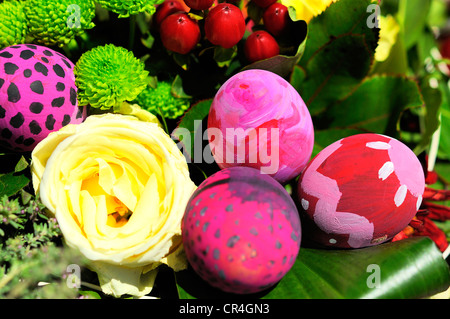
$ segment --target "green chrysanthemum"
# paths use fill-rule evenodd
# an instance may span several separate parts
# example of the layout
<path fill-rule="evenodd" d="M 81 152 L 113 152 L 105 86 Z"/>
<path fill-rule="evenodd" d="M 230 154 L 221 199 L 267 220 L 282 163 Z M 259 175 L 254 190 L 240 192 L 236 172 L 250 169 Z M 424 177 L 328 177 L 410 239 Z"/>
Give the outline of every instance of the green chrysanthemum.
<path fill-rule="evenodd" d="M 142 12 L 146 12 L 152 15 L 155 11 L 155 5 L 160 3 L 164 0 L 100 0 L 96 1 L 108 10 L 119 14 L 119 18 L 126 18 L 132 15 Z"/>
<path fill-rule="evenodd" d="M 142 108 L 147 110 L 154 114 L 163 116 L 165 118 L 171 119 L 175 119 L 183 115 L 186 110 L 190 107 L 189 99 L 181 98 L 175 98 L 171 92 L 171 84 L 167 82 L 162 81 L 157 83 L 157 87 L 153 88 L 149 86 L 137 96 L 135 103 L 139 104 Z"/>
<path fill-rule="evenodd" d="M 28 21 L 29 31 L 29 35 L 34 38 L 33 42 L 49 46 L 57 45 L 61 47 L 70 42 L 74 37 L 82 34 L 86 30 L 94 27 L 92 20 L 95 15 L 95 4 L 94 0 L 26 0 L 24 10 Z"/>
<path fill-rule="evenodd" d="M 133 55 L 133 53 L 124 48 L 109 44 L 104 46 L 99 46 L 83 54 L 75 65 L 76 86 L 78 87 L 78 101 L 81 106 L 87 105 L 104 110 L 119 106 L 124 101 L 132 101 L 146 87 L 147 83 L 148 71 L 144 70 L 145 65 Z"/>
<path fill-rule="evenodd" d="M 26 17 L 24 11 L 24 6 L 22 1 L 17 1 L 5 1 L 2 3 L 0 3 L 0 49 L 12 45 L 25 43 L 26 36 L 27 30 L 27 22 Z"/>

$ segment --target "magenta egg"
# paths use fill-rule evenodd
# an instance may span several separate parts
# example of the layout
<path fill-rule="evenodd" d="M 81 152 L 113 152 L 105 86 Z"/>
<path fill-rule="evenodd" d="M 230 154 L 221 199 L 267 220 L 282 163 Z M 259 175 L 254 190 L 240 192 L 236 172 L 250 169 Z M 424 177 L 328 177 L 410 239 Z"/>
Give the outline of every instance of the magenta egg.
<path fill-rule="evenodd" d="M 182 237 L 187 259 L 197 274 L 211 285 L 227 292 L 242 294 L 259 292 L 273 286 L 289 271 L 296 259 L 300 248 L 301 238 L 301 229 L 298 211 L 293 200 L 279 182 L 255 169 L 246 167 L 232 167 L 218 172 L 207 178 L 193 194 L 187 206 L 182 223 Z"/>
<path fill-rule="evenodd" d="M 75 65 L 63 55 L 46 47 L 29 44 L 12 45 L 0 50 L 0 144 L 9 149 L 17 151 L 30 151 L 51 132 L 57 130 L 70 123 L 80 123 L 86 118 L 86 108 L 78 107 L 77 92 L 73 70 Z"/>
<path fill-rule="evenodd" d="M 210 148 L 216 162 L 221 169 L 236 166 L 246 166 L 258 169 L 262 172 L 270 175 L 281 183 L 286 182 L 298 176 L 310 159 L 314 142 L 314 133 L 312 120 L 307 107 L 297 91 L 286 80 L 272 72 L 254 69 L 240 72 L 229 79 L 221 86 L 213 100 L 208 117 L 208 136 Z"/>
<path fill-rule="evenodd" d="M 298 200 L 302 208 L 301 213 L 305 215 L 303 222 L 305 238 L 322 245 L 343 248 L 357 248 L 375 245 L 389 240 L 406 227 L 415 215 L 421 204 L 425 183 L 423 168 L 415 154 L 403 143 L 393 138 L 377 134 L 358 134 L 340 140 L 323 149 L 307 166 L 299 179 Z"/>

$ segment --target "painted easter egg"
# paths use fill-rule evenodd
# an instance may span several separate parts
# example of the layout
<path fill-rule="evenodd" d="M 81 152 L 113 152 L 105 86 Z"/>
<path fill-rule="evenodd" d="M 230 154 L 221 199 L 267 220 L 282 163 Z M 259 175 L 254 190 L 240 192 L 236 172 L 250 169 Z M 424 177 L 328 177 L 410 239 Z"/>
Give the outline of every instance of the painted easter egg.
<path fill-rule="evenodd" d="M 389 240 L 406 227 L 415 215 L 420 206 L 425 186 L 425 180 L 422 167 L 417 157 L 405 144 L 393 138 L 376 134 L 359 134 L 341 139 L 322 150 L 307 166 L 299 179 L 298 198 L 306 218 L 302 219 L 305 237 L 321 245 L 343 248 L 357 248 L 375 245 Z"/>
<path fill-rule="evenodd" d="M 213 100 L 208 117 L 208 138 L 210 148 L 216 162 L 220 168 L 224 168 L 236 166 L 246 166 L 259 169 L 282 183 L 286 182 L 298 176 L 310 159 L 314 142 L 314 133 L 312 120 L 307 107 L 297 91 L 286 80 L 272 72 L 254 69 L 240 72 L 229 79 L 221 86 Z"/>
<path fill-rule="evenodd" d="M 51 49 L 42 46 L 27 44 L 8 46 L 0 51 L 0 144 L 9 149 L 19 151 L 30 151 L 51 132 L 57 130 L 70 123 L 81 123 L 86 116 L 86 109 L 78 107 L 77 92 L 73 70 L 74 66 L 65 56 Z"/>
<path fill-rule="evenodd" d="M 182 237 L 187 259 L 196 273 L 211 285 L 227 292 L 242 294 L 259 292 L 273 286 L 290 270 L 299 252 L 301 239 L 300 219 L 294 202 L 287 192 L 277 181 L 255 169 L 246 167 L 232 167 L 213 174 L 203 182 L 193 194 L 187 206 L 182 224 Z"/>

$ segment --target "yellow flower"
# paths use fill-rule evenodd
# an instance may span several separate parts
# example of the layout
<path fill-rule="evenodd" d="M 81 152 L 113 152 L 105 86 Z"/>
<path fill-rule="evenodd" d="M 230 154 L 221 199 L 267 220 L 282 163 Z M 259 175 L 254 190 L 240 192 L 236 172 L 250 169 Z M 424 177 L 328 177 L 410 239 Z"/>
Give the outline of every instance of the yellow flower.
<path fill-rule="evenodd" d="M 339 0 L 281 0 L 280 2 L 287 7 L 293 7 L 296 12 L 296 16 L 298 20 L 303 20 L 308 22 L 314 17 L 318 15 L 324 11 L 330 4 Z"/>
<path fill-rule="evenodd" d="M 141 296 L 151 291 L 159 265 L 166 264 L 176 271 L 183 269 L 187 266 L 181 239 L 181 222 L 187 202 L 196 187 L 190 178 L 186 160 L 173 140 L 163 130 L 157 122 L 144 122 L 131 115 L 114 114 L 90 115 L 83 124 L 69 125 L 51 134 L 36 146 L 32 154 L 32 173 L 33 185 L 45 205 L 56 217 L 67 245 L 78 250 L 90 260 L 92 269 L 97 272 L 102 289 L 105 293 L 120 296 L 126 294 Z"/>
<path fill-rule="evenodd" d="M 395 18 L 389 15 L 385 17 L 383 16 L 379 16 L 380 39 L 377 47 L 375 53 L 375 57 L 376 61 L 381 62 L 386 60 L 389 56 L 391 50 L 393 46 L 396 42 L 400 29 L 400 27 Z"/>

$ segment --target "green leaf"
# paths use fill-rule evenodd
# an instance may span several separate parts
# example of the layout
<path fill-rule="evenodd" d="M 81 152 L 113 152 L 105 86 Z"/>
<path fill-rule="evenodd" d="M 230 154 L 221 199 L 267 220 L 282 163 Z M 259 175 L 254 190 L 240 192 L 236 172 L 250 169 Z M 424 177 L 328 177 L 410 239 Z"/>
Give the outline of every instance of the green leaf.
<path fill-rule="evenodd" d="M 155 39 L 150 32 L 146 33 L 141 37 L 141 42 L 147 49 L 151 49 L 155 41 Z"/>
<path fill-rule="evenodd" d="M 249 18 L 257 24 L 262 20 L 264 9 L 257 5 L 256 4 L 256 3 L 252 1 L 248 1 L 246 5 L 247 7 L 247 14 Z"/>
<path fill-rule="evenodd" d="M 82 296 L 88 299 L 101 299 L 101 298 L 100 294 L 94 291 L 85 290 L 87 291 L 82 290 L 78 290 L 78 293 Z"/>
<path fill-rule="evenodd" d="M 186 94 L 184 90 L 182 82 L 182 78 L 177 74 L 174 80 L 173 81 L 171 89 L 171 93 L 174 97 L 178 98 L 182 98 L 189 99 L 193 97 L 191 96 Z"/>
<path fill-rule="evenodd" d="M 15 167 L 14 172 L 20 172 L 26 169 L 29 165 L 29 164 L 23 155 L 18 162 Z"/>
<path fill-rule="evenodd" d="M 288 9 L 288 13 L 291 20 L 296 21 L 297 21 L 297 15 L 295 7 L 291 6 L 289 6 Z"/>
<path fill-rule="evenodd" d="M 11 196 L 15 194 L 20 191 L 23 187 L 27 186 L 30 181 L 25 175 L 11 172 L 12 173 L 5 174 L 1 176 L 0 177 L 0 197 L 1 197 L 5 195 L 7 196 Z"/>
<path fill-rule="evenodd" d="M 441 28 L 445 27 L 445 25 L 447 21 L 447 5 L 445 1 L 437 0 L 431 0 L 430 10 L 428 15 L 427 20 L 428 25 Z"/>
<path fill-rule="evenodd" d="M 339 0 L 331 5 L 321 14 L 310 21 L 308 25 L 308 37 L 305 52 L 301 64 L 311 59 L 318 51 L 322 50 L 331 42 L 336 38 L 346 34 L 351 35 L 359 35 L 365 37 L 369 49 L 374 51 L 378 45 L 379 29 L 375 28 L 368 28 L 367 21 L 370 17 L 371 13 L 367 11 L 367 7 L 373 2 L 370 0 Z"/>
<path fill-rule="evenodd" d="M 343 98 L 356 88 L 369 72 L 374 57 L 374 53 L 378 43 L 379 29 L 368 27 L 367 22 L 371 14 L 366 11 L 371 0 L 340 0 L 329 7 L 320 15 L 312 19 L 308 26 L 308 34 L 305 51 L 298 65 L 304 70 L 305 75 L 302 81 L 297 81 L 292 85 L 299 91 L 313 116 L 325 111 L 331 105 Z"/>
<path fill-rule="evenodd" d="M 422 109 L 423 113 L 423 132 L 421 135 L 421 139 L 420 143 L 416 146 L 414 150 L 415 154 L 419 154 L 427 149 L 431 142 L 433 136 L 436 131 L 440 126 L 440 109 L 443 102 L 443 90 L 446 90 L 446 84 L 436 81 L 440 85 L 436 88 L 430 86 L 430 80 L 433 77 L 425 77 L 422 82 L 421 91 L 426 107 Z"/>
<path fill-rule="evenodd" d="M 443 89 L 443 103 L 441 106 L 441 124 L 440 128 L 441 132 L 440 137 L 439 151 L 439 156 L 446 159 L 450 159 L 450 92 L 449 88 L 444 85 L 440 87 Z"/>
<path fill-rule="evenodd" d="M 398 20 L 402 28 L 402 32 L 405 42 L 405 46 L 407 50 L 411 48 L 417 41 L 421 36 L 426 25 L 428 16 L 430 9 L 431 4 L 431 0 L 400 0 L 399 3 Z"/>
<path fill-rule="evenodd" d="M 349 97 L 339 103 L 336 103 L 328 109 L 326 116 L 330 124 L 330 128 L 349 128 L 368 131 L 376 133 L 386 134 L 395 137 L 397 134 L 397 123 L 401 113 L 405 108 L 421 106 L 424 104 L 417 83 L 404 77 L 396 76 L 376 76 L 371 78 L 367 78 Z"/>
<path fill-rule="evenodd" d="M 219 67 L 229 67 L 234 58 L 236 57 L 237 53 L 237 46 L 233 46 L 232 48 L 227 48 L 227 49 L 220 46 L 216 46 L 214 49 L 214 59 L 217 63 Z"/>
<path fill-rule="evenodd" d="M 194 160 L 194 155 L 195 151 L 194 144 L 200 145 L 203 140 L 203 131 L 201 130 L 202 122 L 208 115 L 210 107 L 211 107 L 212 99 L 208 99 L 199 102 L 195 104 L 185 113 L 176 129 L 172 132 L 171 136 L 179 141 L 179 142 L 183 148 L 183 153 L 190 161 Z"/>
<path fill-rule="evenodd" d="M 368 298 L 418 298 L 430 296 L 447 289 L 450 284 L 450 269 L 432 240 L 425 237 L 416 237 L 410 239 L 359 249 L 337 250 L 316 249 L 302 247 L 294 265 L 284 278 L 272 289 L 255 295 L 239 296 L 224 293 L 210 286 L 202 280 L 190 269 L 176 273 L 179 295 L 180 299 L 199 298 L 254 298 L 258 297 L 275 299 L 332 298 L 345 298 L 349 299 Z"/>
<path fill-rule="evenodd" d="M 276 288 L 269 293 L 265 298 L 407 298 L 420 298 L 430 296 L 447 289 L 450 284 L 450 272 L 448 266 L 441 253 L 429 238 L 417 237 L 392 243 L 388 243 L 363 249 L 347 250 L 322 250 L 307 248 L 301 249 L 298 260 L 291 271 L 283 279 Z M 375 270 L 379 270 L 379 288 L 374 287 L 375 281 Z"/>

